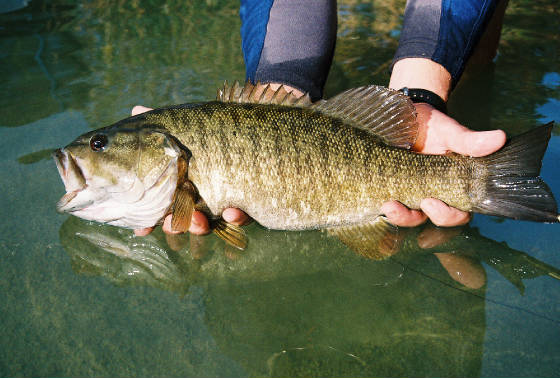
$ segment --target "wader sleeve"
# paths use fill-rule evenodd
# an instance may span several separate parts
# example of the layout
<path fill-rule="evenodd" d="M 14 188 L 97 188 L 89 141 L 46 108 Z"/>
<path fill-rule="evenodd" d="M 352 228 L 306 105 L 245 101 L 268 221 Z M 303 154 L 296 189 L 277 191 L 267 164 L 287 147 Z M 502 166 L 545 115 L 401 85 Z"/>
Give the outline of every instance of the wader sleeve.
<path fill-rule="evenodd" d="M 393 64 L 401 59 L 411 57 L 427 58 L 440 64 L 448 70 L 452 77 L 454 86 L 459 79 L 469 58 L 492 16 L 499 0 L 408 0 L 405 11 L 403 26 L 398 48 L 394 57 Z"/>
<path fill-rule="evenodd" d="M 321 98 L 333 56 L 336 37 L 337 17 L 335 0 L 242 0 L 240 8 L 242 47 L 246 68 L 246 80 L 287 84 L 304 92 L 309 92 L 313 101 Z"/>

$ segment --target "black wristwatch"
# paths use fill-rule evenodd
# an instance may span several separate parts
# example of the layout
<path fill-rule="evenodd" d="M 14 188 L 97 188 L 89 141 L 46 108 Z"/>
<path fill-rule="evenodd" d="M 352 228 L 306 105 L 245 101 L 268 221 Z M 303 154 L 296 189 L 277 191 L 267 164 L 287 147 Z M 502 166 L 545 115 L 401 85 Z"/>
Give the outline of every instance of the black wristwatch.
<path fill-rule="evenodd" d="M 434 93 L 428 90 L 416 88 L 412 88 L 403 87 L 399 91 L 410 98 L 413 103 L 426 103 L 432 106 L 443 113 L 447 114 L 447 109 L 446 104 L 441 97 Z"/>

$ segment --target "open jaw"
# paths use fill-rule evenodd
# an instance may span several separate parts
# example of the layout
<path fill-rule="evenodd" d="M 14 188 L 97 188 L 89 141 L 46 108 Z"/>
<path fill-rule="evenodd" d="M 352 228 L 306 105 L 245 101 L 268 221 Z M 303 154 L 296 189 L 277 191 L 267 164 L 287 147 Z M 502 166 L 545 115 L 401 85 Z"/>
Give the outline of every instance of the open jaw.
<path fill-rule="evenodd" d="M 58 212 L 70 212 L 82 209 L 90 204 L 90 201 L 75 201 L 71 203 L 78 195 L 83 190 L 87 187 L 86 181 L 79 167 L 76 163 L 74 159 L 69 153 L 62 149 L 58 149 L 53 152 L 53 159 L 54 159 L 60 176 L 65 186 L 66 193 L 58 202 L 56 206 Z"/>
<path fill-rule="evenodd" d="M 107 186 L 103 178 L 97 176 L 89 170 L 87 162 L 73 156 L 71 152 L 65 149 L 60 149 L 53 152 L 53 157 L 67 193 L 59 200 L 56 206 L 58 212 L 70 214 L 85 219 L 127 228 L 144 228 L 153 226 L 159 222 L 168 211 L 173 200 L 178 180 L 178 170 L 177 159 L 172 159 L 162 172 L 155 171 L 152 186 L 146 187 L 143 181 L 134 173 L 123 171 L 119 174 L 110 172 L 128 185 L 117 185 Z"/>

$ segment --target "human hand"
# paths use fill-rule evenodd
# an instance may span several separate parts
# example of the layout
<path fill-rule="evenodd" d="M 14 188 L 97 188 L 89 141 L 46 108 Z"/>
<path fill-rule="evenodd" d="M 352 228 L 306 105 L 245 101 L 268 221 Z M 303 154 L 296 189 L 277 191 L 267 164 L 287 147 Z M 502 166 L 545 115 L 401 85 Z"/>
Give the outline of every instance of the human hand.
<path fill-rule="evenodd" d="M 476 157 L 488 155 L 498 150 L 505 144 L 506 136 L 504 132 L 500 130 L 477 132 L 472 131 L 445 114 L 424 103 L 416 103 L 417 118 L 419 125 L 419 134 L 416 144 L 412 147 L 415 151 L 426 154 L 443 154 L 450 152 Z M 394 64 L 390 80 L 389 87 L 397 90 L 404 87 L 426 89 L 432 91 L 447 102 L 451 88 L 452 77 L 445 67 L 427 58 L 403 58 Z M 448 206 L 443 202 L 433 198 L 428 198 L 421 201 L 420 206 L 421 210 L 411 210 L 396 201 L 386 202 L 381 209 L 391 223 L 400 226 L 413 227 L 425 222 L 429 217 L 433 224 L 440 226 L 454 226 L 466 224 L 471 218 L 470 214 Z"/>
<path fill-rule="evenodd" d="M 415 104 L 419 126 L 419 134 L 413 149 L 418 152 L 425 154 L 444 154 L 450 152 L 476 157 L 488 155 L 500 149 L 506 141 L 506 134 L 501 130 L 476 132 L 467 128 L 445 114 L 435 109 L 430 105 L 422 103 Z M 432 198 L 426 198 L 420 202 L 420 210 L 413 210 L 396 201 L 385 202 L 381 209 L 391 223 L 398 226 L 413 227 L 423 223 L 429 218 L 435 225 L 447 227 L 461 225 L 468 223 L 471 217 L 470 213 L 462 211 L 447 205 L 442 201 Z"/>
<path fill-rule="evenodd" d="M 195 210 L 192 215 L 191 224 L 188 231 L 193 234 L 200 235 L 206 234 L 210 232 L 209 222 L 205 214 Z M 251 220 L 248 215 L 239 209 L 233 208 L 228 208 L 221 214 L 224 220 L 229 223 L 240 226 L 248 224 Z M 171 214 L 165 217 L 162 227 L 163 231 L 168 234 L 175 234 L 180 233 L 177 231 L 172 231 L 171 224 L 172 215 Z M 132 110 L 131 115 L 137 115 L 152 110 L 151 108 L 140 106 L 135 106 Z M 134 230 L 135 235 L 139 236 L 143 236 L 147 235 L 153 231 L 154 227 L 147 227 L 149 228 L 137 229 Z"/>
<path fill-rule="evenodd" d="M 473 289 L 478 289 L 482 287 L 486 284 L 486 273 L 480 261 L 476 260 L 454 249 L 449 252 L 445 251 L 434 253 L 434 255 L 452 279 L 466 287 Z M 442 245 L 458 236 L 463 230 L 461 227 L 445 228 L 434 227 L 433 225 L 427 225 L 417 236 L 418 246 L 422 249 L 430 249 Z"/>

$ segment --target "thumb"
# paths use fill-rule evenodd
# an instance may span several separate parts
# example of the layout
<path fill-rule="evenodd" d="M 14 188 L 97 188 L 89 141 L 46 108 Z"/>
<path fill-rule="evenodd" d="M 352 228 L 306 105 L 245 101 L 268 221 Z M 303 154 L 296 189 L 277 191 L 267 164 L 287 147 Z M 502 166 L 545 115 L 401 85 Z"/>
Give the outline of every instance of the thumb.
<path fill-rule="evenodd" d="M 433 108 L 431 105 L 419 103 L 415 104 L 419 129 L 418 141 L 414 148 L 419 152 L 427 154 L 443 154 L 450 151 L 458 154 L 476 157 L 488 155 L 498 150 L 505 144 L 506 136 L 502 130 L 498 130 L 478 132 L 469 129 L 447 115 Z"/>
<path fill-rule="evenodd" d="M 131 112 L 131 115 L 134 116 L 154 109 L 147 107 L 146 107 L 139 105 L 135 105 L 137 106 L 134 106 Z"/>
<path fill-rule="evenodd" d="M 447 134 L 446 137 L 446 143 L 449 150 L 456 153 L 474 157 L 486 156 L 500 149 L 506 143 L 506 134 L 501 130 L 484 131 L 478 132 L 464 128 L 460 132 Z"/>

